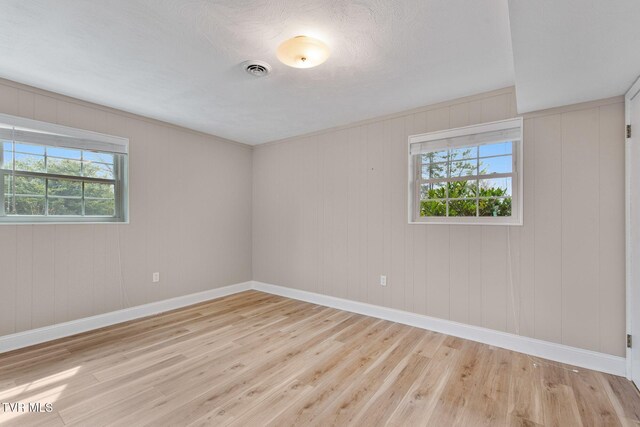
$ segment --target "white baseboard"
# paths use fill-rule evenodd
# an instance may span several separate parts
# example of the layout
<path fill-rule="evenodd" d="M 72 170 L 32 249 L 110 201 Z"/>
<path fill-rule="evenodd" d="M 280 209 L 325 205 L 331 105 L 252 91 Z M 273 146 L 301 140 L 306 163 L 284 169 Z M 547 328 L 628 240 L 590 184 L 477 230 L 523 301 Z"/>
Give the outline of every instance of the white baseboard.
<path fill-rule="evenodd" d="M 146 304 L 98 315 L 26 331 L 0 337 L 0 353 L 9 351 L 49 341 L 108 326 L 127 321 L 145 317 L 191 305 L 252 289 L 252 282 L 245 282 L 201 292 Z"/>
<path fill-rule="evenodd" d="M 295 289 L 254 281 L 252 285 L 253 289 L 285 297 L 387 320 L 478 342 L 558 362 L 620 376 L 626 376 L 626 358 L 577 348 L 513 334 L 403 311 Z"/>
<path fill-rule="evenodd" d="M 280 286 L 254 281 L 250 281 L 192 294 L 62 323 L 0 337 L 0 353 L 9 351 L 144 317 L 214 299 L 252 289 L 289 298 L 295 299 L 404 324 L 479 342 L 571 365 L 621 376 L 626 374 L 626 358 L 577 348 L 522 336 L 413 313 Z"/>

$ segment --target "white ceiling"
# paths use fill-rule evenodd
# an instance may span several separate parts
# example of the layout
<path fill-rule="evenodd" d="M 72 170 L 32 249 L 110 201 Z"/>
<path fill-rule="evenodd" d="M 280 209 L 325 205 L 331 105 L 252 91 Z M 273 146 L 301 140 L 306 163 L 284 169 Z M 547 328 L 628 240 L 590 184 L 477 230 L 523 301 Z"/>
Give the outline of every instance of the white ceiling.
<path fill-rule="evenodd" d="M 251 144 L 266 142 L 445 100 L 513 85 L 514 81 L 508 18 L 507 0 L 100 0 L 3 0 L 0 9 L 0 77 Z M 283 40 L 301 34 L 316 36 L 329 44 L 333 53 L 326 63 L 309 71 L 290 68 L 278 62 L 274 52 Z M 274 67 L 271 76 L 259 80 L 244 73 L 239 64 L 248 59 L 266 60 Z"/>
<path fill-rule="evenodd" d="M 521 113 L 625 94 L 640 73 L 640 0 L 509 0 L 509 6 L 514 56 L 518 111 Z"/>
<path fill-rule="evenodd" d="M 516 84 L 520 112 L 623 94 L 640 70 L 640 0 L 508 0 L 448 0 L 48 0 L 2 0 L 0 7 L 0 77 L 251 144 L 262 143 L 424 105 Z M 278 62 L 275 49 L 283 40 L 302 34 L 318 37 L 328 43 L 333 52 L 326 64 L 307 70 L 292 69 Z M 258 80 L 242 71 L 240 64 L 248 59 L 261 59 L 273 65 L 272 75 Z"/>

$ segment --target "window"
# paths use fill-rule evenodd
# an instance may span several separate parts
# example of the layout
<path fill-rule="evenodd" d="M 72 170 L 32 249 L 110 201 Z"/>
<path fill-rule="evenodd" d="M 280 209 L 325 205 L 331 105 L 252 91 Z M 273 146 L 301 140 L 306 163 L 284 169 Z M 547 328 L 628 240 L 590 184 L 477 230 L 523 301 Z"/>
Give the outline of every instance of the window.
<path fill-rule="evenodd" d="M 409 223 L 495 224 L 522 225 L 522 118 L 514 119 L 413 136 L 409 137 Z"/>
<path fill-rule="evenodd" d="M 0 223 L 79 222 L 127 222 L 127 139 L 0 114 Z"/>

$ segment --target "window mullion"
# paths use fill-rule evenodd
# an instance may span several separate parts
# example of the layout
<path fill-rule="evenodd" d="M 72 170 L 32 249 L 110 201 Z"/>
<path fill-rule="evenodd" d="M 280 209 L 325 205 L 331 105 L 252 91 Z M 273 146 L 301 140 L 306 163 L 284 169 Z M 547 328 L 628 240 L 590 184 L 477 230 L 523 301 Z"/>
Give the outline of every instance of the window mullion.
<path fill-rule="evenodd" d="M 114 195 L 115 199 L 114 204 L 115 211 L 114 213 L 116 217 L 121 218 L 125 217 L 122 215 L 123 209 L 123 187 L 121 172 L 121 163 L 123 160 L 123 156 L 119 155 L 114 155 L 113 160 L 113 176 L 115 180 L 114 187 Z"/>
<path fill-rule="evenodd" d="M 446 217 L 449 217 L 449 182 L 445 183 L 445 195 Z M 447 170 L 446 177 L 450 179 L 451 179 L 451 150 L 447 150 Z"/>
<path fill-rule="evenodd" d="M 417 187 L 415 192 L 415 196 L 417 200 L 416 209 L 415 208 L 416 217 L 420 217 L 421 207 L 421 197 L 420 197 L 422 189 L 422 169 L 423 165 L 422 161 L 422 157 L 423 156 L 419 155 L 416 160 L 418 166 L 417 171 L 417 176 L 419 183 Z"/>
<path fill-rule="evenodd" d="M 83 180 L 81 183 L 81 214 L 84 218 L 85 214 L 85 185 L 86 181 Z M 84 151 L 80 150 L 80 173 L 84 178 Z"/>
<path fill-rule="evenodd" d="M 515 142 L 512 145 L 512 151 L 514 154 L 512 160 L 512 168 L 513 176 L 511 181 L 512 183 L 512 192 L 511 196 L 512 202 L 512 216 L 515 211 L 513 207 L 520 206 L 518 198 L 523 196 L 520 192 L 520 187 L 519 183 L 522 178 L 519 172 L 518 167 L 518 162 L 517 160 L 519 157 L 518 147 Z"/>
<path fill-rule="evenodd" d="M 56 179 L 60 180 L 81 181 L 92 183 L 110 184 L 111 185 L 115 184 L 117 180 L 115 179 L 98 178 L 67 175 L 52 174 L 46 173 L 27 171 L 17 171 L 14 173 L 18 176 L 22 176 L 39 178 Z"/>
<path fill-rule="evenodd" d="M 480 184 L 480 180 L 478 177 L 476 180 L 476 217 L 479 217 L 479 202 Z M 479 178 L 480 174 L 480 149 L 479 146 L 476 152 L 476 161 L 477 175 Z"/>
<path fill-rule="evenodd" d="M 479 175 L 472 175 L 456 177 L 446 178 L 438 178 L 423 180 L 423 183 L 429 184 L 432 183 L 455 182 L 462 181 L 467 181 L 477 179 L 488 179 L 509 178 L 513 178 L 515 174 L 512 172 L 510 173 L 499 173 Z"/>
<path fill-rule="evenodd" d="M 49 179 L 45 178 L 45 216 L 49 216 Z M 47 174 L 48 172 L 48 148 L 44 146 L 44 170 Z"/>
<path fill-rule="evenodd" d="M 45 179 L 45 216 L 49 216 L 49 179 Z"/>
<path fill-rule="evenodd" d="M 15 172 L 16 168 L 16 156 L 15 143 L 15 139 L 13 139 L 11 144 L 12 146 L 12 171 L 11 188 L 11 192 L 12 196 L 11 201 L 10 211 L 14 213 L 16 212 L 16 199 L 15 195 L 16 191 L 16 176 Z M 15 132 L 15 127 L 14 130 Z"/>
<path fill-rule="evenodd" d="M 0 149 L 0 216 L 6 216 L 4 203 L 5 201 L 5 182 L 4 161 L 4 144 Z"/>

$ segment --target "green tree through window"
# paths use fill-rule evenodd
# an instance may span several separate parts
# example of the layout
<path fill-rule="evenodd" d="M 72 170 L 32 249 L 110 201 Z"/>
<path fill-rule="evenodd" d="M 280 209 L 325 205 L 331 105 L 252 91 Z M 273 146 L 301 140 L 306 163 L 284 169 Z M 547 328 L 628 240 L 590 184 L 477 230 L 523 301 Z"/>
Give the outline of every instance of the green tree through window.
<path fill-rule="evenodd" d="M 55 167 L 49 166 L 49 172 L 65 178 L 53 178 L 47 177 L 15 175 L 10 172 L 4 172 L 4 207 L 6 215 L 26 215 L 31 216 L 40 215 L 63 216 L 115 216 L 115 189 L 113 183 L 101 182 L 83 182 L 82 178 L 104 178 L 105 174 L 114 177 L 113 163 L 94 163 L 87 161 L 81 163 L 81 178 L 79 174 L 79 161 L 71 159 L 55 159 Z M 14 167 L 16 171 L 45 171 L 45 157 L 35 157 L 17 160 L 16 158 Z"/>
<path fill-rule="evenodd" d="M 512 169 L 512 142 L 484 145 L 423 153 L 419 156 L 420 172 L 420 198 L 419 213 L 421 217 L 507 217 L 512 215 L 511 177 Z"/>

